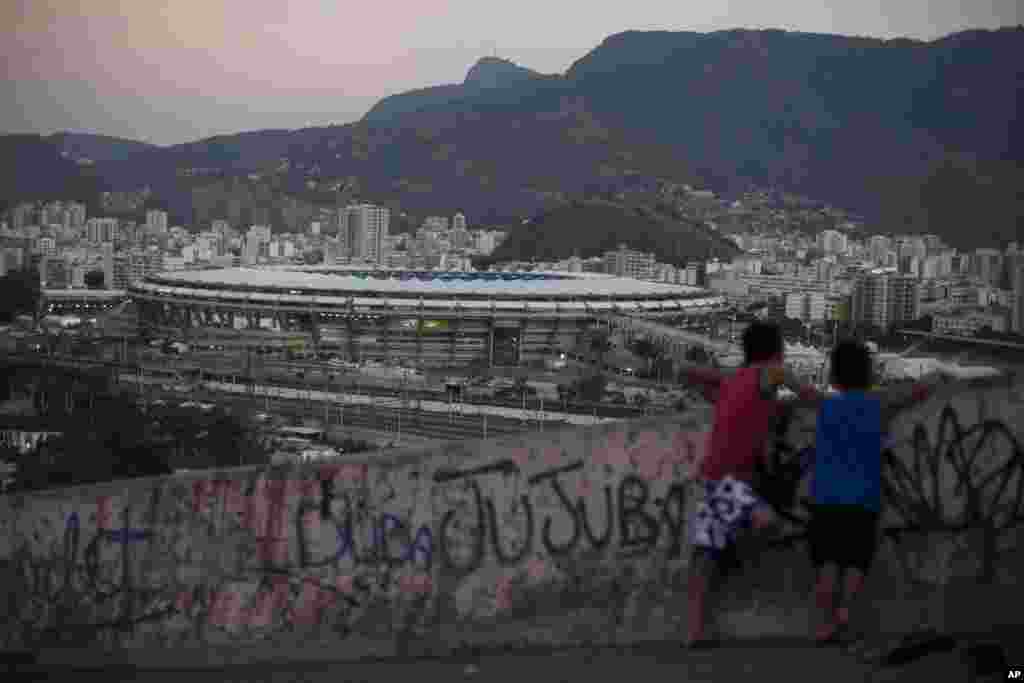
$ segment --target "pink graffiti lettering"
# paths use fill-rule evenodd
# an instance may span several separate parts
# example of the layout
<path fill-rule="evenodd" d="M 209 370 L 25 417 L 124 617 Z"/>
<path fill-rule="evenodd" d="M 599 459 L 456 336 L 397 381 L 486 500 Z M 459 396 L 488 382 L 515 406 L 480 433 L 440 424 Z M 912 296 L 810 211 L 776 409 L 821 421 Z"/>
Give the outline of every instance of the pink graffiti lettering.
<path fill-rule="evenodd" d="M 617 468 L 626 466 L 630 464 L 629 455 L 625 448 L 625 444 L 626 436 L 624 432 L 611 432 L 607 437 L 605 444 L 594 449 L 592 459 L 595 464 L 601 465 L 605 465 Z"/>
<path fill-rule="evenodd" d="M 526 571 L 531 580 L 539 580 L 545 577 L 549 569 L 547 563 L 539 558 L 534 557 L 526 563 Z"/>
<path fill-rule="evenodd" d="M 286 481 L 278 480 L 261 480 L 254 495 L 250 498 L 246 518 L 246 526 L 256 535 L 257 541 L 258 555 L 261 561 L 271 563 L 280 563 L 287 560 L 288 551 L 287 536 L 287 505 L 286 497 L 288 486 Z"/>
<path fill-rule="evenodd" d="M 287 606 L 289 598 L 289 589 L 287 577 L 273 577 L 270 590 L 261 590 L 257 595 L 255 603 L 245 616 L 245 621 L 249 626 L 265 628 L 273 623 L 274 612 L 283 610 Z"/>
<path fill-rule="evenodd" d="M 192 488 L 192 505 L 193 513 L 198 514 L 206 509 L 208 499 L 211 494 L 211 482 L 205 480 L 193 481 Z"/>
<path fill-rule="evenodd" d="M 416 575 L 408 575 L 402 576 L 399 580 L 399 588 L 403 593 L 418 594 L 424 594 L 432 592 L 432 580 L 429 575 L 421 574 Z"/>
<path fill-rule="evenodd" d="M 111 496 L 101 496 L 97 498 L 97 504 L 96 521 L 98 529 L 110 529 L 112 522 Z"/>
<path fill-rule="evenodd" d="M 316 538 L 320 532 L 322 520 L 318 510 L 306 510 L 302 515 L 301 520 L 302 526 L 309 538 Z"/>
<path fill-rule="evenodd" d="M 636 445 L 630 450 L 629 457 L 636 466 L 641 477 L 649 481 L 655 480 L 660 477 L 662 461 L 669 453 L 662 447 L 660 436 L 656 431 L 646 431 L 639 434 Z"/>
<path fill-rule="evenodd" d="M 501 610 L 508 610 L 512 605 L 512 582 L 510 578 L 506 576 L 502 576 L 497 582 L 495 598 L 496 609 Z"/>
<path fill-rule="evenodd" d="M 292 620 L 295 624 L 304 625 L 312 625 L 318 623 L 323 610 L 330 608 L 334 603 L 337 597 L 335 593 L 320 586 L 315 580 L 308 579 L 304 582 L 299 604 L 293 611 Z"/>
<path fill-rule="evenodd" d="M 354 577 L 350 575 L 337 576 L 335 584 L 338 591 L 344 593 L 350 594 L 354 592 Z"/>
<path fill-rule="evenodd" d="M 318 468 L 318 479 L 328 481 L 336 479 L 345 480 L 365 480 L 368 475 L 368 464 L 359 464 L 349 463 L 340 465 L 326 465 Z"/>
<path fill-rule="evenodd" d="M 246 513 L 247 505 L 246 497 L 244 493 L 243 482 L 235 480 L 227 481 L 227 484 L 223 489 L 225 500 L 225 511 L 229 514 L 244 518 Z"/>
<path fill-rule="evenodd" d="M 510 458 L 521 470 L 525 470 L 529 466 L 530 458 L 530 451 L 526 448 L 517 448 L 512 450 Z"/>
<path fill-rule="evenodd" d="M 585 498 L 590 496 L 592 489 L 592 485 L 587 473 L 584 473 L 578 481 L 577 492 L 579 496 Z"/>
<path fill-rule="evenodd" d="M 545 447 L 542 452 L 542 459 L 546 468 L 554 468 L 560 466 L 563 462 L 563 450 L 559 447 Z"/>
<path fill-rule="evenodd" d="M 208 622 L 215 626 L 226 627 L 241 625 L 243 615 L 239 597 L 236 593 L 228 591 L 218 591 L 212 597 L 209 610 Z"/>
<path fill-rule="evenodd" d="M 224 498 L 225 506 L 228 511 L 238 514 L 243 504 L 244 497 L 243 490 L 243 482 L 236 480 L 223 480 L 202 480 L 193 482 L 193 511 L 198 514 L 206 511 L 213 500 Z"/>
<path fill-rule="evenodd" d="M 174 605 L 176 610 L 180 613 L 187 614 L 191 611 L 194 603 L 194 596 L 193 591 L 189 590 L 179 591 L 176 597 Z"/>

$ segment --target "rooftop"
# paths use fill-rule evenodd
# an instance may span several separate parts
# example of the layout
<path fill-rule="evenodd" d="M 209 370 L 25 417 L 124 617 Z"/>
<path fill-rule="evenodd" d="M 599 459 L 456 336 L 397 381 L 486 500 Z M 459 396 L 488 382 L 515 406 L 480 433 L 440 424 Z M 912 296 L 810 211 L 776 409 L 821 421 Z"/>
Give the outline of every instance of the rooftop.
<path fill-rule="evenodd" d="M 624 295 L 687 297 L 704 294 L 707 290 L 701 288 L 604 276 L 595 277 L 564 273 L 488 273 L 381 271 L 379 275 L 364 272 L 347 274 L 342 269 L 254 268 L 232 268 L 228 269 L 161 273 L 153 282 L 177 283 L 182 286 L 197 285 L 232 287 L 256 287 L 289 290 L 312 290 L 360 293 L 482 295 L 585 296 L 593 297 Z"/>

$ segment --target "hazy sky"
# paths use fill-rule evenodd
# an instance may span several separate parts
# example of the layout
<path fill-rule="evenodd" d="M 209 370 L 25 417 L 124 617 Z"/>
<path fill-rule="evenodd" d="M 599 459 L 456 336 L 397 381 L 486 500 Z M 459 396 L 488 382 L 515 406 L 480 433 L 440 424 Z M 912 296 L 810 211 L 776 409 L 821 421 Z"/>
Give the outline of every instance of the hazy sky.
<path fill-rule="evenodd" d="M 7 76 L 0 84 L 0 132 L 88 131 L 169 145 L 216 134 L 263 128 L 292 128 L 355 120 L 382 96 L 418 87 L 461 81 L 476 58 L 494 52 L 540 72 L 560 73 L 611 34 L 627 30 L 680 30 L 709 31 L 732 28 L 772 28 L 851 35 L 930 39 L 968 28 L 991 28 L 1022 23 L 1020 0 L 887 0 L 633 0 L 629 2 L 582 0 L 519 0 L 513 3 L 472 0 L 57 0 L 0 0 L 0 58 Z"/>

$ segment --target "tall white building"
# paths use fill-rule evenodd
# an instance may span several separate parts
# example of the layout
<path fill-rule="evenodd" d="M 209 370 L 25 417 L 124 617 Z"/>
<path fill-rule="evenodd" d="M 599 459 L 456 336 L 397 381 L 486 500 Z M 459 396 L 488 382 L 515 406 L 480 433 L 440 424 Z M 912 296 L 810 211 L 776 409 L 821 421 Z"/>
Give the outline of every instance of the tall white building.
<path fill-rule="evenodd" d="M 482 254 L 489 255 L 496 249 L 497 243 L 497 232 L 489 230 L 477 230 L 473 232 L 473 244 L 475 249 Z"/>
<path fill-rule="evenodd" d="M 104 276 L 104 289 L 112 289 L 114 286 L 114 244 L 107 242 L 102 245 L 102 268 Z"/>
<path fill-rule="evenodd" d="M 801 292 L 787 294 L 785 298 L 785 305 L 786 317 L 808 322 L 818 322 L 825 319 L 825 309 L 826 295 L 822 292 Z"/>
<path fill-rule="evenodd" d="M 1019 334 L 1024 332 L 1024 264 L 1018 264 L 1011 275 L 1014 295 L 1012 300 L 1011 321 L 1012 331 Z"/>
<path fill-rule="evenodd" d="M 998 286 L 1002 277 L 1003 267 L 1003 253 L 998 250 L 989 248 L 980 248 L 975 251 L 973 261 L 974 267 L 972 272 L 976 275 L 983 281 L 994 286 Z"/>
<path fill-rule="evenodd" d="M 894 323 L 915 320 L 918 316 L 918 283 L 916 277 L 887 271 L 877 271 L 861 276 L 855 284 L 852 299 L 852 317 L 855 322 L 874 325 L 883 329 Z"/>
<path fill-rule="evenodd" d="M 86 223 L 87 237 L 88 241 L 97 244 L 108 242 L 113 242 L 117 237 L 119 224 L 117 218 L 92 218 Z"/>
<path fill-rule="evenodd" d="M 146 212 L 146 226 L 147 232 L 151 233 L 162 234 L 167 232 L 168 224 L 168 215 L 165 211 L 153 209 Z"/>
<path fill-rule="evenodd" d="M 827 254 L 844 254 L 847 250 L 847 236 L 840 232 L 835 230 L 825 230 L 819 236 L 819 247 Z"/>
<path fill-rule="evenodd" d="M 459 231 L 464 231 L 467 229 L 467 225 L 466 218 L 463 213 L 460 212 L 455 214 L 452 221 L 452 230 Z"/>
<path fill-rule="evenodd" d="M 383 255 L 383 247 L 384 239 L 388 234 L 390 218 L 390 209 L 370 204 L 346 206 L 343 226 L 346 240 L 342 240 L 342 247 L 348 257 L 372 262 L 380 263 Z"/>
<path fill-rule="evenodd" d="M 85 204 L 74 202 L 70 202 L 64 209 L 62 217 L 64 227 L 70 229 L 78 229 L 85 225 L 86 219 L 86 208 Z"/>
<path fill-rule="evenodd" d="M 653 271 L 655 259 L 653 254 L 646 254 L 629 248 L 624 244 L 620 244 L 616 251 L 608 251 L 604 255 L 605 272 L 616 276 L 644 280 L 649 280 Z"/>
<path fill-rule="evenodd" d="M 892 247 L 892 241 L 889 237 L 881 235 L 875 235 L 870 238 L 868 244 L 868 255 L 871 261 L 877 264 L 884 264 L 888 254 Z"/>

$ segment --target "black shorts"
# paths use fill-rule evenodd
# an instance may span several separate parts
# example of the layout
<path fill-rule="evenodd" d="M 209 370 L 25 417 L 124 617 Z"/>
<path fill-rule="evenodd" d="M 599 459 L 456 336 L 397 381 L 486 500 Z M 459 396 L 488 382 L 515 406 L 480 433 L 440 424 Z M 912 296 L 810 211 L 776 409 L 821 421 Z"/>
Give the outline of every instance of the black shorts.
<path fill-rule="evenodd" d="M 817 505 L 813 507 L 808 530 L 809 551 L 813 565 L 818 569 L 826 564 L 837 564 L 841 569 L 852 568 L 867 573 L 874 559 L 878 538 L 879 513 L 860 506 L 850 505 Z"/>

